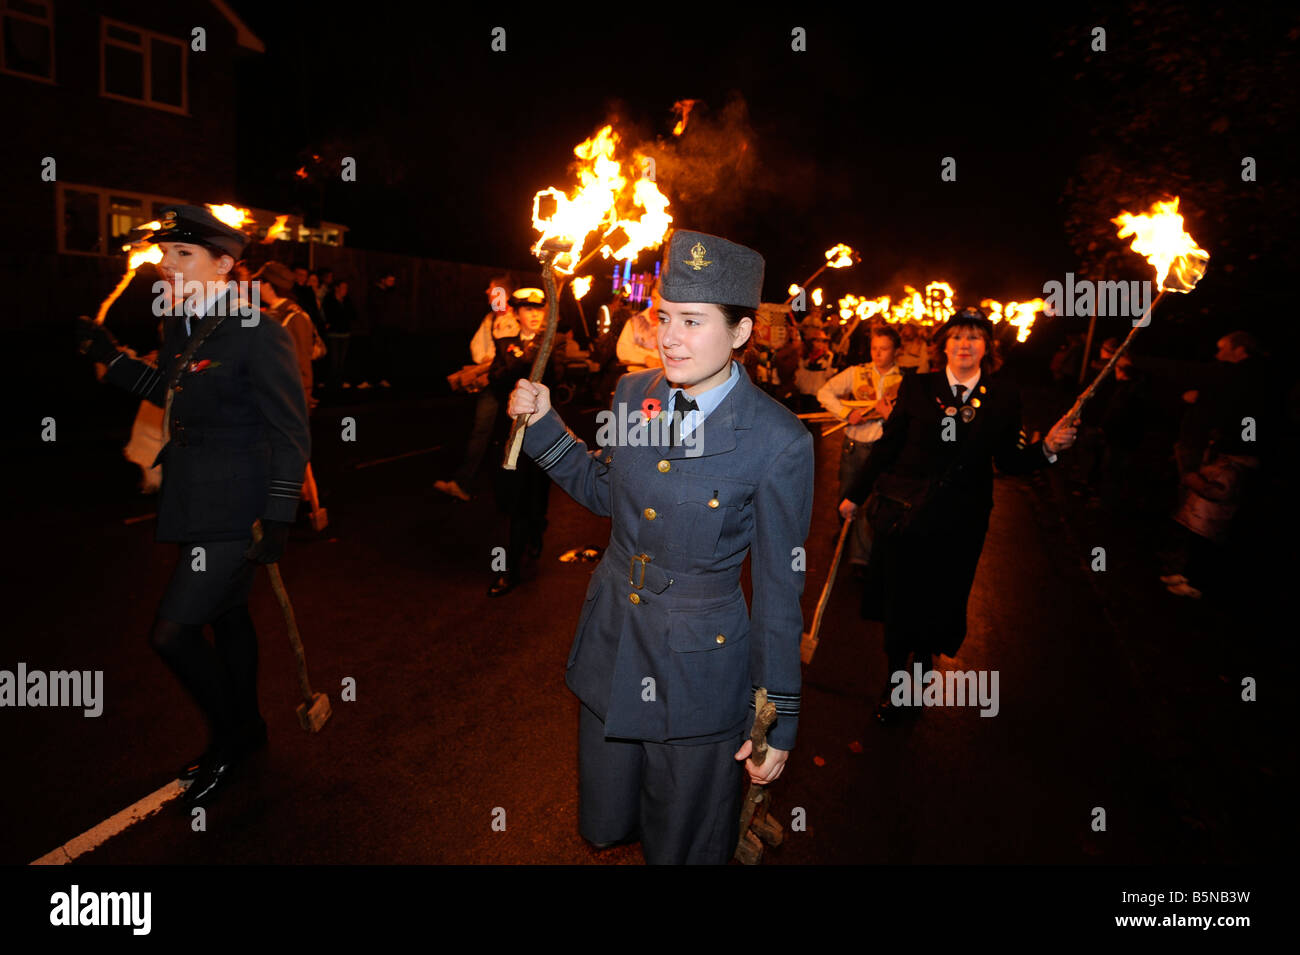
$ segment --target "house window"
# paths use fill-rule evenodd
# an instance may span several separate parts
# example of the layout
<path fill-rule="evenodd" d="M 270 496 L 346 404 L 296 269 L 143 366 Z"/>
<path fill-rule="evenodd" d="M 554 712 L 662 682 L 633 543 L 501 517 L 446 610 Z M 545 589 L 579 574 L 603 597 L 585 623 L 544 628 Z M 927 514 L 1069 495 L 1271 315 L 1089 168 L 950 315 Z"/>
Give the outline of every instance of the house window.
<path fill-rule="evenodd" d="M 163 207 L 181 204 L 182 200 L 168 197 L 111 190 L 96 186 L 59 182 L 57 191 L 56 212 L 58 231 L 58 250 L 62 253 L 76 253 L 100 255 L 120 255 L 124 246 L 132 239 L 139 239 L 142 234 L 133 231 L 148 222 L 160 218 L 160 211 Z"/>
<path fill-rule="evenodd" d="M 149 220 L 145 210 L 145 203 L 143 199 L 109 194 L 107 233 L 109 237 L 108 248 L 110 252 L 117 250 L 130 241 L 132 231 Z"/>
<path fill-rule="evenodd" d="M 53 25 L 51 3 L 47 0 L 0 0 L 0 71 L 35 79 L 53 82 Z"/>
<path fill-rule="evenodd" d="M 186 46 L 181 40 L 103 18 L 101 34 L 101 94 L 107 97 L 125 100 L 173 112 L 185 113 L 187 109 L 186 67 Z"/>

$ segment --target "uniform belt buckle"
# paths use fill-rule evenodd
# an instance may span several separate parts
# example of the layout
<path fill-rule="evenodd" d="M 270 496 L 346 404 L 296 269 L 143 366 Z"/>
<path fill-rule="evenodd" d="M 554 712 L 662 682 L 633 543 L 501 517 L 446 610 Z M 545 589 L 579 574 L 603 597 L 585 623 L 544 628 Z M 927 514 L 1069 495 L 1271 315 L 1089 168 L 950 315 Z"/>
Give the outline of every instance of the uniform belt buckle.
<path fill-rule="evenodd" d="M 643 589 L 645 581 L 646 564 L 653 559 L 647 555 L 643 553 L 641 554 L 632 556 L 629 563 L 629 584 L 635 589 Z M 636 564 L 640 560 L 640 581 L 638 582 L 635 577 L 636 569 Z"/>

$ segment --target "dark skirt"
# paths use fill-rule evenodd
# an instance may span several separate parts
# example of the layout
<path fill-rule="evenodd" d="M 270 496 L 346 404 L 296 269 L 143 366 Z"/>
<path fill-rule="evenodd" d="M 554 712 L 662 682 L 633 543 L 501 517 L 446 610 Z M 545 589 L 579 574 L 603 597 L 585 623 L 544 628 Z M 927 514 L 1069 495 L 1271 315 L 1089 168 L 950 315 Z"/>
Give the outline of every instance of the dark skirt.
<path fill-rule="evenodd" d="M 863 590 L 862 616 L 884 622 L 886 653 L 893 657 L 914 653 L 939 653 L 951 657 L 957 654 L 966 634 L 967 604 L 987 529 L 989 512 L 962 513 L 937 522 L 936 529 L 927 533 L 900 537 L 879 535 L 874 540 Z"/>
<path fill-rule="evenodd" d="M 256 564 L 243 557 L 252 540 L 235 541 L 186 542 L 178 545 L 179 559 L 158 610 L 158 617 L 178 623 L 199 626 L 210 623 L 225 612 L 248 602 Z M 203 563 L 198 565 L 194 548 L 203 548 Z"/>

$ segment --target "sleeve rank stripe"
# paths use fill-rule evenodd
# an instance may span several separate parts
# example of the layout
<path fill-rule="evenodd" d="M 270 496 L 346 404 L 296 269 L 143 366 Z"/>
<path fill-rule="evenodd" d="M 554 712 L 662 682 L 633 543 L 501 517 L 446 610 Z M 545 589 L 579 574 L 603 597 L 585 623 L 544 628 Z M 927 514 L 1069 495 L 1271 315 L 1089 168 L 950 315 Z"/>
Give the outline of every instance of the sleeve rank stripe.
<path fill-rule="evenodd" d="M 570 432 L 566 431 L 554 444 L 535 460 L 538 466 L 544 470 L 549 470 L 576 444 L 576 440 Z"/>
<path fill-rule="evenodd" d="M 146 366 L 141 372 L 131 389 L 134 393 L 141 394 L 146 393 L 152 389 L 159 375 L 155 369 Z"/>

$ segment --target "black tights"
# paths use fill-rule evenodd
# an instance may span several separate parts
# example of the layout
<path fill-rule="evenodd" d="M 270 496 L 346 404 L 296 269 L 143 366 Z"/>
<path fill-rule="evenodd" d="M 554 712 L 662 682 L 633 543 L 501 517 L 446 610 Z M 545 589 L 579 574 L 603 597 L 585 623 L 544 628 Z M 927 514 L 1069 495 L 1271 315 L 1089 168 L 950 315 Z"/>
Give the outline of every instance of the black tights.
<path fill-rule="evenodd" d="M 215 640 L 211 643 L 204 638 L 202 625 L 190 625 L 157 618 L 149 641 L 197 703 L 208 721 L 214 743 L 219 744 L 231 740 L 260 721 L 257 699 L 258 646 L 256 633 L 246 604 L 241 604 L 211 621 Z"/>
<path fill-rule="evenodd" d="M 908 666 L 909 655 L 914 663 L 919 662 L 922 667 L 922 675 L 923 679 L 930 670 L 934 668 L 934 658 L 930 653 L 905 650 L 900 651 L 891 647 L 887 652 L 887 670 L 885 683 L 882 689 L 881 699 L 888 699 L 892 693 L 896 684 L 892 682 L 894 672 L 905 671 L 911 679 L 912 671 Z"/>

